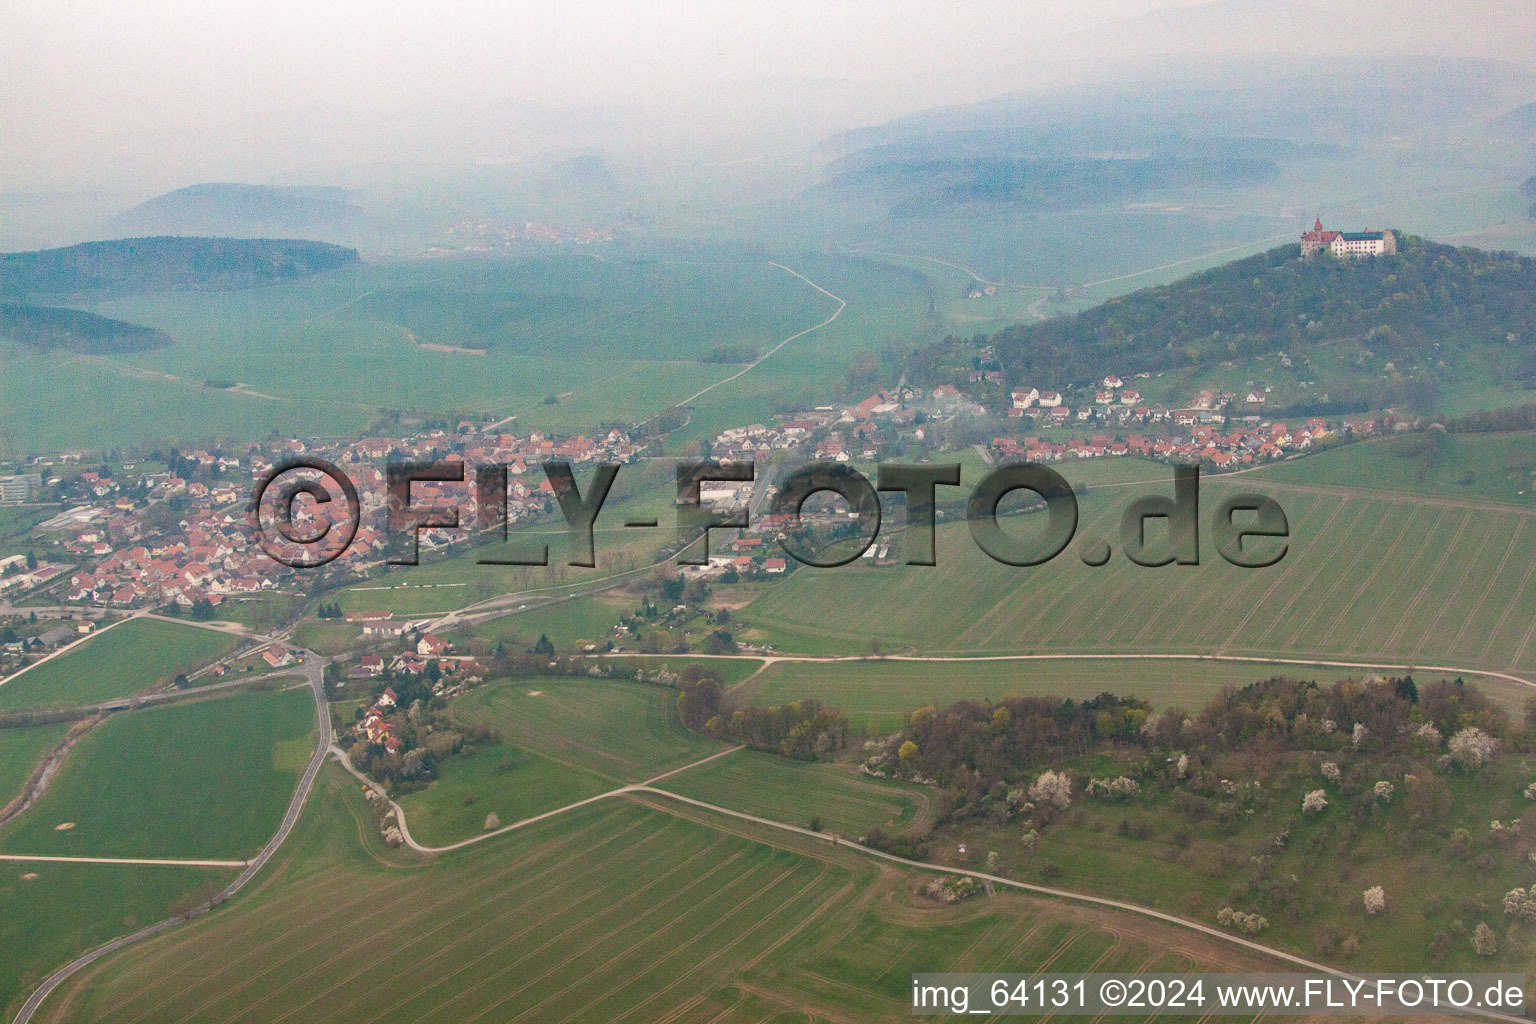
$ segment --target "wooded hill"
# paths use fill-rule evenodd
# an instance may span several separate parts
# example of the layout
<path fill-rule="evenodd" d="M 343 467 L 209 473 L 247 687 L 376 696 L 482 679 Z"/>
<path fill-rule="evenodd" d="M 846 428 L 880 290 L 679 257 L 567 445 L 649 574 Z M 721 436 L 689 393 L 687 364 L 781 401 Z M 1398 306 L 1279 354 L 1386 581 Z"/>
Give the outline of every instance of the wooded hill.
<path fill-rule="evenodd" d="M 1362 339 L 1387 358 L 1426 351 L 1431 345 L 1529 347 L 1536 318 L 1536 260 L 1506 253 L 1448 246 L 1400 234 L 1398 255 L 1346 261 L 1329 257 L 1300 258 L 1299 245 L 1288 245 L 1165 285 L 1131 293 L 1072 316 L 1005 329 L 991 339 L 1012 382 L 1059 386 L 1096 379 L 1109 368 L 1119 373 L 1149 372 L 1242 358 L 1279 350 L 1290 352 L 1341 339 Z"/>
<path fill-rule="evenodd" d="M 224 290 L 302 279 L 358 262 L 357 250 L 320 242 L 280 239 L 240 239 L 193 237 L 152 237 L 93 242 L 57 249 L 0 254 L 0 295 L 9 298 L 69 295 L 120 295 L 159 290 Z"/>
<path fill-rule="evenodd" d="M 42 350 L 60 349 L 85 354 L 109 354 L 142 351 L 161 347 L 170 343 L 169 335 L 160 330 L 79 310 L 0 302 L 0 337 Z"/>

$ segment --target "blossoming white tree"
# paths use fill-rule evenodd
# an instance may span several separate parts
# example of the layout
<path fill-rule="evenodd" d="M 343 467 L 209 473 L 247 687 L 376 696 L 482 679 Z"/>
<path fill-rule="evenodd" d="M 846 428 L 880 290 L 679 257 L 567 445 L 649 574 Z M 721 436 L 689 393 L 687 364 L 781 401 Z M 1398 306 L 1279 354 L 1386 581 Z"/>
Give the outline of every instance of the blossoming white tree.
<path fill-rule="evenodd" d="M 1140 790 L 1139 782 L 1122 775 L 1113 779 L 1105 778 L 1092 778 L 1086 786 L 1086 792 L 1090 795 L 1112 800 L 1124 800 L 1135 796 Z"/>
<path fill-rule="evenodd" d="M 1060 809 L 1065 809 L 1071 805 L 1071 779 L 1067 774 L 1047 770 L 1040 775 L 1031 786 L 1029 791 L 1031 799 L 1039 803 L 1048 803 Z"/>
<path fill-rule="evenodd" d="M 1497 940 L 1494 931 L 1484 922 L 1479 922 L 1472 936 L 1472 944 L 1475 952 L 1482 956 L 1493 956 L 1497 951 Z"/>
<path fill-rule="evenodd" d="M 1384 803 L 1390 803 L 1395 792 L 1395 786 L 1389 781 L 1385 780 L 1381 780 L 1375 783 L 1373 791 L 1377 799 Z"/>
<path fill-rule="evenodd" d="M 1536 921 L 1536 895 L 1523 888 L 1516 887 L 1505 894 L 1502 900 L 1502 906 L 1505 914 L 1517 917 L 1527 921 Z"/>
<path fill-rule="evenodd" d="M 1353 730 L 1352 737 L 1353 744 L 1357 747 L 1361 746 L 1369 736 L 1369 731 L 1363 723 L 1356 723 Z"/>
<path fill-rule="evenodd" d="M 1438 748 L 1442 739 L 1442 735 L 1436 726 L 1431 723 L 1424 723 L 1416 732 L 1417 737 L 1429 745 Z"/>
<path fill-rule="evenodd" d="M 1305 793 L 1302 803 L 1302 812 L 1307 813 L 1320 813 L 1329 805 L 1324 791 L 1319 789 Z"/>
<path fill-rule="evenodd" d="M 1464 768 L 1473 769 L 1480 767 L 1492 759 L 1498 751 L 1499 741 L 1476 727 L 1466 727 L 1454 734 L 1449 740 L 1448 747 L 1453 758 Z"/>
<path fill-rule="evenodd" d="M 1364 906 L 1367 914 L 1374 916 L 1384 913 L 1387 905 L 1383 887 L 1377 885 L 1364 890 L 1362 894 Z"/>
<path fill-rule="evenodd" d="M 1321 774 L 1330 782 L 1336 784 L 1340 782 L 1342 775 L 1340 767 L 1334 762 L 1328 761 L 1321 763 L 1320 768 Z"/>

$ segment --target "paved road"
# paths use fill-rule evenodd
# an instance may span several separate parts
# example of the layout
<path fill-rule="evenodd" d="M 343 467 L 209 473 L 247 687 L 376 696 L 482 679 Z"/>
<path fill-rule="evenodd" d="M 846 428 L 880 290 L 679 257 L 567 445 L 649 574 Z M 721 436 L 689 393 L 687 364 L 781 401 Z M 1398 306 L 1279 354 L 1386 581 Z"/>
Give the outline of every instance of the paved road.
<path fill-rule="evenodd" d="M 208 912 L 237 893 L 268 863 L 291 833 L 299 819 L 331 744 L 330 717 L 323 682 L 323 664 L 318 655 L 306 650 L 304 663 L 299 667 L 310 683 L 317 711 L 317 743 L 315 751 L 295 791 L 279 828 L 267 845 L 249 862 L 232 882 L 209 902 L 182 916 L 172 917 L 110 942 L 86 954 L 52 974 L 30 995 L 13 1020 L 13 1024 L 27 1024 L 45 999 L 63 982 L 104 956 L 167 930 L 184 921 Z"/>

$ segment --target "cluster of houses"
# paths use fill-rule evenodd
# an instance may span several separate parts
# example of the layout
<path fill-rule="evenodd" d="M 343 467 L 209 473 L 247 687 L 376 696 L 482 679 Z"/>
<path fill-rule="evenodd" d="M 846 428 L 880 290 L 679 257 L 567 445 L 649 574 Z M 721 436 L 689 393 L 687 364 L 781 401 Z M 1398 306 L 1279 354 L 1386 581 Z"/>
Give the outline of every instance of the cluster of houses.
<path fill-rule="evenodd" d="M 26 555 L 13 555 L 0 558 L 0 597 L 12 597 L 49 584 L 68 572 L 71 567 L 65 564 L 40 562 L 28 569 Z"/>
<path fill-rule="evenodd" d="M 434 634 L 420 632 L 428 620 L 412 622 L 396 621 L 390 612 L 373 612 L 357 617 L 349 616 L 347 621 L 363 621 L 365 635 L 406 635 L 415 638 L 403 650 L 387 659 L 380 654 L 365 654 L 360 657 L 351 675 L 360 679 L 376 678 L 383 675 L 386 670 L 397 676 L 427 676 L 434 666 L 441 675 L 433 693 L 450 696 L 464 687 L 480 681 L 487 669 L 471 655 L 454 654 L 452 642 Z M 400 633 L 393 632 L 386 626 L 399 627 Z"/>
<path fill-rule="evenodd" d="M 448 227 L 446 233 L 463 252 L 491 253 L 505 250 L 517 242 L 588 244 L 609 242 L 626 229 L 621 221 L 606 225 L 573 226 L 541 221 L 462 217 Z M 444 254 L 454 250 L 436 245 L 431 251 Z"/>
<path fill-rule="evenodd" d="M 340 465 L 357 486 L 364 516 L 339 566 L 357 571 L 383 557 L 387 539 L 375 520 L 388 499 L 381 463 L 389 459 L 506 464 L 509 478 L 508 520 L 514 522 L 552 509 L 555 495 L 539 465 L 544 460 L 630 462 L 641 450 L 622 430 L 560 438 L 537 434 L 479 433 L 473 423 L 461 422 L 456 430 L 437 430 L 399 438 L 372 437 L 334 443 L 298 440 L 248 444 L 232 452 L 194 451 L 180 456 L 178 472 L 134 472 L 131 464 L 112 474 L 93 469 L 73 475 L 50 475 L 46 485 L 84 500 L 38 525 L 37 532 L 56 541 L 80 566 L 46 563 L 29 570 L 0 563 L 0 592 L 33 590 L 69 577 L 60 594 L 64 600 L 129 609 L 171 603 L 187 608 L 202 600 L 216 607 L 224 600 L 278 588 L 293 572 L 269 559 L 252 538 L 245 511 L 255 480 L 289 457 L 317 456 Z M 463 522 L 474 521 L 474 493 L 467 484 L 416 484 L 412 500 L 422 505 L 449 498 L 463 509 Z M 309 533 L 322 516 L 339 525 L 348 513 L 343 502 L 303 503 L 295 509 L 294 526 Z M 427 530 L 418 536 L 426 550 L 464 539 L 461 531 Z M 35 466 L 63 472 L 79 455 L 71 454 L 33 459 Z M 174 518 L 149 515 L 152 506 L 174 507 Z"/>
<path fill-rule="evenodd" d="M 1368 436 L 1376 431 L 1376 421 L 1365 419 L 1349 419 L 1337 430 L 1319 418 L 1309 418 L 1303 426 L 1292 428 L 1283 422 L 1246 424 L 1229 429 L 1207 425 L 1190 425 L 1189 433 L 1164 436 L 1129 434 L 1121 438 L 1099 435 L 1056 442 L 1034 438 L 995 438 L 989 448 L 998 459 L 1038 462 L 1058 462 L 1076 458 L 1097 458 L 1129 455 L 1170 461 L 1207 463 L 1220 470 L 1280 458 L 1292 452 L 1304 451 L 1336 436 Z"/>
<path fill-rule="evenodd" d="M 386 687 L 366 710 L 355 726 L 354 731 L 359 740 L 382 745 L 391 753 L 398 752 L 404 744 L 396 733 L 390 718 L 396 707 L 397 695 L 392 687 Z"/>

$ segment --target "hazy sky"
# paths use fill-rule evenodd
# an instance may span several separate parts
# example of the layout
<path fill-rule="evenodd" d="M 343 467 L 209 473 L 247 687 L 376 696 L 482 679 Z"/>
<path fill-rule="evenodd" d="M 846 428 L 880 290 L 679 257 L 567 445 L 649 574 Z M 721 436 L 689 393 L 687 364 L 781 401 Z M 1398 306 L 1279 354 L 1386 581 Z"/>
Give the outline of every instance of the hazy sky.
<path fill-rule="evenodd" d="M 843 122 L 967 99 L 992 80 L 975 73 L 1063 55 L 1091 56 L 1103 33 L 1114 48 L 1114 22 L 1190 5 L 1179 0 L 980 0 L 973 2 L 842 0 L 591 2 L 363 2 L 359 0 L 270 0 L 266 3 L 0 0 L 0 191 L 170 187 L 198 180 L 306 180 L 352 162 L 446 163 L 511 155 L 532 135 L 579 137 L 584 126 L 650 120 L 657 126 L 719 107 L 723 121 L 745 128 L 757 109 L 766 123 L 777 103 L 827 104 L 807 119 L 808 131 L 849 126 Z M 1286 49 L 1302 24 L 1327 24 L 1323 47 L 1370 47 L 1533 59 L 1536 5 L 1525 0 L 1312 0 L 1306 8 L 1279 0 L 1225 0 L 1240 29 L 1219 40 L 1189 39 L 1189 48 Z M 509 125 L 499 139 L 486 125 Z"/>

